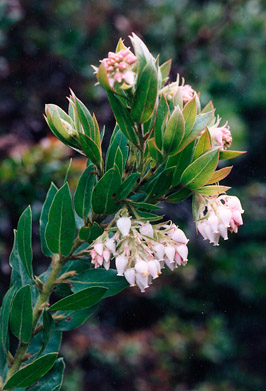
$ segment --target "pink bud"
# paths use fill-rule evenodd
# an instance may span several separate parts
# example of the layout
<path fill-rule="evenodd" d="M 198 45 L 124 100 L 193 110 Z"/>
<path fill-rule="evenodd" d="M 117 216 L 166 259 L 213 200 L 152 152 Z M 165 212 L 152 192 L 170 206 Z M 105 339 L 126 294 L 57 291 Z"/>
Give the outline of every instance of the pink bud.
<path fill-rule="evenodd" d="M 219 221 L 217 216 L 213 213 L 214 214 L 211 214 L 207 220 L 209 225 L 214 233 L 218 233 L 218 225 Z"/>
<path fill-rule="evenodd" d="M 223 238 L 224 240 L 228 240 L 228 234 L 227 227 L 223 224 L 219 224 L 218 229 L 220 234 Z"/>
<path fill-rule="evenodd" d="M 123 236 L 124 236 L 128 235 L 131 227 L 131 221 L 129 217 L 122 217 L 118 219 L 117 224 L 118 229 L 119 229 Z"/>
<path fill-rule="evenodd" d="M 109 262 L 110 261 L 110 257 L 111 257 L 110 251 L 105 249 L 104 251 L 103 249 L 103 257 L 105 262 Z"/>
<path fill-rule="evenodd" d="M 95 243 L 94 246 L 95 251 L 100 255 L 104 254 L 103 253 L 103 243 Z"/>
<path fill-rule="evenodd" d="M 165 260 L 165 263 L 172 272 L 174 270 L 176 266 L 175 263 L 171 262 L 170 261 L 167 257 Z"/>

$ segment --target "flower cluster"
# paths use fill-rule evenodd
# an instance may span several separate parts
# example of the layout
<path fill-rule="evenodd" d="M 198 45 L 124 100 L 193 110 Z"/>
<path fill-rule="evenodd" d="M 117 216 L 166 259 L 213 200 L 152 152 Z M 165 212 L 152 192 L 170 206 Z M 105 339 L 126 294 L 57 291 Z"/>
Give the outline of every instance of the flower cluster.
<path fill-rule="evenodd" d="M 196 92 L 190 85 L 186 84 L 185 85 L 185 80 L 182 76 L 182 81 L 181 85 L 179 85 L 179 81 L 180 77 L 178 73 L 176 82 L 171 83 L 164 87 L 160 92 L 165 94 L 167 100 L 172 100 L 175 96 L 178 92 L 179 93 L 184 104 L 188 102 L 193 99 L 193 98 L 196 94 Z"/>
<path fill-rule="evenodd" d="M 111 257 L 115 257 L 115 264 L 118 276 L 124 276 L 131 286 L 137 285 L 142 293 L 152 282 L 152 280 L 158 278 L 165 264 L 172 270 L 181 265 L 186 265 L 187 261 L 188 251 L 187 245 L 188 241 L 183 231 L 170 221 L 169 225 L 165 223 L 152 225 L 148 222 L 143 222 L 136 220 L 132 220 L 127 216 L 117 219 L 115 235 L 111 239 L 106 232 L 94 242 L 93 247 L 90 251 L 92 262 L 96 267 L 103 266 L 109 270 Z"/>
<path fill-rule="evenodd" d="M 211 136 L 212 146 L 214 147 L 218 147 L 222 150 L 226 150 L 225 149 L 230 147 L 232 142 L 232 137 L 228 123 L 227 121 L 223 126 L 219 127 L 220 121 L 221 123 L 221 118 L 218 116 L 217 120 L 214 125 L 209 128 L 209 131 Z"/>
<path fill-rule="evenodd" d="M 111 87 L 114 87 L 115 83 L 121 84 L 123 82 L 128 86 L 133 86 L 135 81 L 135 73 L 132 69 L 137 60 L 137 58 L 128 48 L 120 50 L 118 53 L 110 52 L 108 53 L 108 57 L 101 61 L 105 68 L 107 75 L 108 80 Z"/>
<path fill-rule="evenodd" d="M 220 195 L 222 196 L 214 196 L 209 198 L 206 205 L 202 205 L 202 215 L 204 214 L 204 210 L 206 206 L 208 210 L 206 216 L 208 217 L 201 216 L 201 220 L 197 222 L 197 228 L 205 240 L 209 240 L 213 245 L 218 246 L 220 236 L 222 236 L 224 240 L 228 240 L 228 231 L 236 233 L 238 232 L 238 226 L 243 224 L 242 215 L 244 211 L 239 200 L 236 196 Z"/>

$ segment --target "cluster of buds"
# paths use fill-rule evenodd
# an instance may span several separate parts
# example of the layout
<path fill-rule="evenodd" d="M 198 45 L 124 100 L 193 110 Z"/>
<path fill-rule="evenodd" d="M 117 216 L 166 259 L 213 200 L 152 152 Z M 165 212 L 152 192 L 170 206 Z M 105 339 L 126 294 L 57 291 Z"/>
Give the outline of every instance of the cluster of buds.
<path fill-rule="evenodd" d="M 205 218 L 201 215 L 201 220 L 197 222 L 197 228 L 205 240 L 209 240 L 215 246 L 219 246 L 219 239 L 221 235 L 225 241 L 228 239 L 228 231 L 236 233 L 238 232 L 238 226 L 243 224 L 242 216 L 243 210 L 239 199 L 235 196 L 222 195 L 220 196 L 215 196 L 208 198 L 207 203 L 202 205 L 201 210 L 203 215 L 206 205 L 208 210 Z"/>
<path fill-rule="evenodd" d="M 183 231 L 170 221 L 169 225 L 165 223 L 152 225 L 148 222 L 145 223 L 137 220 L 132 220 L 129 216 L 125 216 L 118 219 L 115 227 L 116 231 L 113 237 L 109 238 L 106 232 L 96 240 L 90 252 L 92 263 L 97 267 L 103 266 L 109 270 L 111 257 L 115 257 L 115 265 L 118 276 L 124 276 L 131 286 L 138 286 L 142 293 L 152 282 L 152 280 L 158 278 L 165 264 L 172 270 L 187 263 L 188 250 L 187 246 L 188 240 Z"/>
<path fill-rule="evenodd" d="M 110 86 L 113 88 L 116 83 L 120 84 L 125 83 L 125 87 L 130 87 L 134 85 L 135 79 L 135 72 L 133 71 L 133 67 L 137 60 L 137 57 L 131 52 L 129 48 L 120 50 L 118 53 L 110 52 L 108 53 L 108 57 L 101 61 L 104 66 Z"/>
<path fill-rule="evenodd" d="M 180 86 L 179 83 L 180 77 L 178 73 L 176 82 L 171 83 L 161 89 L 160 93 L 164 93 L 166 97 L 167 100 L 171 100 L 177 95 L 175 94 L 180 94 L 180 96 L 184 104 L 188 102 L 193 99 L 193 98 L 196 94 L 196 92 L 189 84 L 185 84 L 185 80 L 182 76 L 182 82 Z"/>
<path fill-rule="evenodd" d="M 222 119 L 218 116 L 217 120 L 214 125 L 209 128 L 209 131 L 211 136 L 212 146 L 214 147 L 218 147 L 222 150 L 226 150 L 225 149 L 230 147 L 232 142 L 232 136 L 230 130 L 230 128 L 227 121 L 223 126 L 218 127 Z"/>

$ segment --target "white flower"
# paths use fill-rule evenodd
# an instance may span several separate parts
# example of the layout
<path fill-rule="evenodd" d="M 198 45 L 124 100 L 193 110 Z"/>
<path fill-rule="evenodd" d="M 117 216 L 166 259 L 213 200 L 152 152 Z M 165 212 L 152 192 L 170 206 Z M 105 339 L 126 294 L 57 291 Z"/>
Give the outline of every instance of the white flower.
<path fill-rule="evenodd" d="M 100 243 L 95 243 L 94 246 L 95 251 L 100 255 L 102 256 L 103 252 L 103 243 L 99 242 Z"/>
<path fill-rule="evenodd" d="M 138 260 L 136 263 L 135 268 L 136 272 L 137 272 L 143 275 L 144 276 L 149 275 L 148 268 L 148 263 L 142 260 Z"/>
<path fill-rule="evenodd" d="M 126 279 L 130 285 L 131 287 L 137 285 L 135 284 L 136 280 L 136 273 L 134 268 L 130 268 L 125 270 L 124 275 Z"/>
<path fill-rule="evenodd" d="M 140 233 L 145 236 L 152 237 L 153 237 L 153 229 L 151 224 L 149 223 L 147 223 L 143 225 L 140 228 Z"/>
<path fill-rule="evenodd" d="M 117 226 L 119 230 L 122 234 L 124 236 L 128 235 L 131 227 L 131 219 L 128 217 L 122 217 L 117 220 Z"/>
<path fill-rule="evenodd" d="M 128 263 L 128 259 L 125 255 L 121 254 L 123 255 L 118 255 L 115 260 L 116 267 L 117 271 L 117 275 L 119 276 L 123 276 L 125 270 Z"/>
<path fill-rule="evenodd" d="M 186 236 L 182 230 L 178 228 L 175 228 L 172 234 L 171 233 L 171 238 L 175 241 L 181 243 L 187 244 L 188 242 L 188 240 Z"/>

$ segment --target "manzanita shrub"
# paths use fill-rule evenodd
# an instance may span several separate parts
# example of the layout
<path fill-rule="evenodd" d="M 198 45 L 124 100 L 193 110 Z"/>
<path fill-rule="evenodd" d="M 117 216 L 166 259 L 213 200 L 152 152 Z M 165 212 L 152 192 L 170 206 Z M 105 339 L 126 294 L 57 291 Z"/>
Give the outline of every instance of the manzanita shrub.
<path fill-rule="evenodd" d="M 233 139 L 228 124 L 221 125 L 221 119 L 216 114 L 211 101 L 202 109 L 199 94 L 177 76 L 176 82 L 168 83 L 171 60 L 160 65 L 158 56 L 156 60 L 139 37 L 132 33 L 131 41 L 134 49 L 134 53 L 119 40 L 115 53 L 111 52 L 100 63 L 99 67 L 94 67 L 98 82 L 106 91 L 116 122 L 105 157 L 101 145 L 105 130 L 100 131 L 97 119 L 71 91 L 68 113 L 53 104 L 47 104 L 45 118 L 53 134 L 65 144 L 87 157 L 87 167 L 80 177 L 73 199 L 67 181 L 60 189 L 52 182 L 44 203 L 40 219 L 40 237 L 43 254 L 51 259 L 47 271 L 39 276 L 34 275 L 32 265 L 32 219 L 30 205 L 23 213 L 14 232 L 14 245 L 10 257 L 12 271 L 10 287 L 3 299 L 0 324 L 1 332 L 0 365 L 3 390 L 20 389 L 35 391 L 40 390 L 60 390 L 64 371 L 64 360 L 58 356 L 62 332 L 76 328 L 86 321 L 104 298 L 116 294 L 129 286 L 136 286 L 143 292 L 160 274 L 165 265 L 172 270 L 187 263 L 188 257 L 188 240 L 184 232 L 171 221 L 162 221 L 164 217 L 157 214 L 160 209 L 160 202 L 178 203 L 192 196 L 192 211 L 197 230 L 204 238 L 218 246 L 219 238 L 228 239 L 228 231 L 236 233 L 242 222 L 242 208 L 238 197 L 225 195 L 228 187 L 218 183 L 230 173 L 232 167 L 217 168 L 219 161 L 236 157 L 243 152 L 228 150 Z M 50 296 L 54 290 L 60 293 L 61 298 L 50 305 Z"/>

